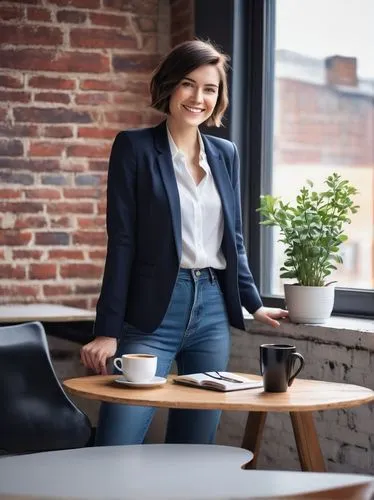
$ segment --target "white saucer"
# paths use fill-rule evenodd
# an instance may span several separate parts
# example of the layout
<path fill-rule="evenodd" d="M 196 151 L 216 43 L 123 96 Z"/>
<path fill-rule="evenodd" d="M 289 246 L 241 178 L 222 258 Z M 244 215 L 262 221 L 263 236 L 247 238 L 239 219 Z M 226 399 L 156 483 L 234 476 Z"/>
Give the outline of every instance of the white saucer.
<path fill-rule="evenodd" d="M 142 388 L 146 388 L 158 386 L 165 384 L 167 380 L 166 378 L 162 377 L 155 376 L 151 381 L 142 383 L 138 383 L 129 381 L 124 378 L 124 376 L 122 376 L 114 380 L 117 383 L 119 383 L 129 387 Z"/>

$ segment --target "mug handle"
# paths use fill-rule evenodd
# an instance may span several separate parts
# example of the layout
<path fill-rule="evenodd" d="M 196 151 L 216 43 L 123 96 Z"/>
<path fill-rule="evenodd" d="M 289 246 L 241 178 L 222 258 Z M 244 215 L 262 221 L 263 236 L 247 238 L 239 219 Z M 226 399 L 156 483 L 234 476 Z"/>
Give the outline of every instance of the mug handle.
<path fill-rule="evenodd" d="M 300 366 L 299 367 L 293 375 L 291 375 L 288 381 L 288 386 L 290 387 L 292 384 L 297 375 L 299 374 L 303 367 L 305 362 L 303 356 L 299 353 L 291 353 L 290 355 L 290 359 L 291 357 L 298 358 L 300 362 Z"/>
<path fill-rule="evenodd" d="M 123 371 L 122 366 L 122 358 L 118 357 L 114 359 L 113 363 L 114 365 L 117 369 L 118 370 L 122 372 Z M 120 363 L 120 366 L 118 366 L 117 362 Z"/>

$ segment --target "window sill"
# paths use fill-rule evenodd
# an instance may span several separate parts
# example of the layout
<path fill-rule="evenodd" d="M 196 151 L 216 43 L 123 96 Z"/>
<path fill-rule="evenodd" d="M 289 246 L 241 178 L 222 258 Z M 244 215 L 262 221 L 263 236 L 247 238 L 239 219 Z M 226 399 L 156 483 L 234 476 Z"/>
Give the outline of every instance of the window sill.
<path fill-rule="evenodd" d="M 338 316 L 332 316 L 326 323 L 317 325 L 309 324 L 295 324 L 285 320 L 281 320 L 281 324 L 279 328 L 275 329 L 269 326 L 256 321 L 248 312 L 244 313 L 246 331 L 261 334 L 273 335 L 275 334 L 279 337 L 285 337 L 299 339 L 314 339 L 328 344 L 343 345 L 347 347 L 353 347 L 365 349 L 374 350 L 374 320 L 368 319 Z"/>

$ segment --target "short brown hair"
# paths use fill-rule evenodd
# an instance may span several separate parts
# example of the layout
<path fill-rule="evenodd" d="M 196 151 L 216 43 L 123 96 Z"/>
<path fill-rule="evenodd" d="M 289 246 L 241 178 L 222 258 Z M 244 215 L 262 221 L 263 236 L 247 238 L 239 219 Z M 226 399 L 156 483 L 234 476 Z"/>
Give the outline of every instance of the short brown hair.
<path fill-rule="evenodd" d="M 212 43 L 200 40 L 191 40 L 180 44 L 173 48 L 163 59 L 154 71 L 150 85 L 151 98 L 152 98 L 151 106 L 157 110 L 167 114 L 169 113 L 169 103 L 171 95 L 181 80 L 188 74 L 203 65 L 211 64 L 217 67 L 220 77 L 217 102 L 212 114 L 205 122 L 206 125 L 218 127 L 222 125 L 221 119 L 228 105 L 227 73 L 229 57 L 218 50 Z"/>

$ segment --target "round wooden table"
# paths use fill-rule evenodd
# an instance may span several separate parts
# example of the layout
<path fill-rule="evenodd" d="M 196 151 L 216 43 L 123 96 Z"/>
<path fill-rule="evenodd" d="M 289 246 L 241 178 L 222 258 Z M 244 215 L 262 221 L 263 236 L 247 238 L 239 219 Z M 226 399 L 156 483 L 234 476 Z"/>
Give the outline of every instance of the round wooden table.
<path fill-rule="evenodd" d="M 98 375 L 65 380 L 64 385 L 70 393 L 86 398 L 115 403 L 157 407 L 192 409 L 218 409 L 228 411 L 249 411 L 248 418 L 242 443 L 242 447 L 254 452 L 254 458 L 246 467 L 255 469 L 259 452 L 267 412 L 290 412 L 291 419 L 302 470 L 307 471 L 322 472 L 326 470 L 313 418 L 312 411 L 354 407 L 374 401 L 374 391 L 361 386 L 310 380 L 296 379 L 293 384 L 286 393 L 266 393 L 260 388 L 225 393 L 184 386 L 172 382 L 175 375 L 169 375 L 167 384 L 149 389 L 141 389 L 129 388 L 114 382 L 118 375 L 102 376 Z M 247 374 L 240 374 L 256 380 L 261 377 Z"/>

